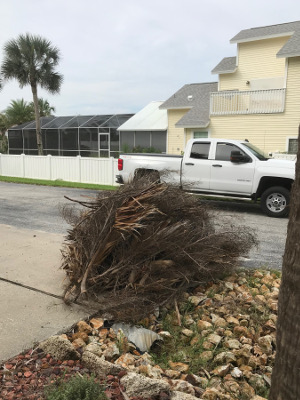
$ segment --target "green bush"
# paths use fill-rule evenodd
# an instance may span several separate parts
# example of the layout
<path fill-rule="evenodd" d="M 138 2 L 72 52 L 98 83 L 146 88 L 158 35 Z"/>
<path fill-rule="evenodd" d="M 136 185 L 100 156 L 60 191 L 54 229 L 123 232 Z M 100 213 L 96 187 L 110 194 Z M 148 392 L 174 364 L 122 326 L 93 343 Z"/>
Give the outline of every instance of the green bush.
<path fill-rule="evenodd" d="M 160 150 L 153 147 L 146 147 L 138 146 L 132 147 L 127 144 L 123 144 L 122 149 L 122 153 L 158 153 L 158 154 L 162 152 Z"/>
<path fill-rule="evenodd" d="M 156 149 L 153 147 L 148 147 L 144 148 L 140 146 L 137 146 L 133 148 L 132 152 L 135 153 L 161 153 L 161 151 L 157 149 Z"/>
<path fill-rule="evenodd" d="M 54 384 L 45 391 L 46 400 L 106 400 L 107 398 L 104 392 L 104 388 L 100 384 L 95 382 L 94 376 L 88 377 L 74 376 L 69 381 L 65 382 L 60 381 Z"/>

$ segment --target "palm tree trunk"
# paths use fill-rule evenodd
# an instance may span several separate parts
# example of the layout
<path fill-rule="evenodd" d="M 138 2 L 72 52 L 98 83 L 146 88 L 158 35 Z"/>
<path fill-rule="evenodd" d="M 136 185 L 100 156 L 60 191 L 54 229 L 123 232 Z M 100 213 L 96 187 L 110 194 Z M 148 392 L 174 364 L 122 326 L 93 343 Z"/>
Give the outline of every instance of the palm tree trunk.
<path fill-rule="evenodd" d="M 277 347 L 274 369 L 272 375 L 272 382 L 269 400 L 300 400 L 300 127 L 299 125 L 298 146 L 298 150 L 296 168 L 296 176 L 292 191 L 290 217 L 288 225 L 287 237 L 284 257 L 283 259 L 282 280 L 280 288 L 276 343 Z"/>
<path fill-rule="evenodd" d="M 43 155 L 43 149 L 42 138 L 40 120 L 40 115 L 38 101 L 37 91 L 37 87 L 35 84 L 31 84 L 31 86 L 33 97 L 34 107 L 35 111 L 36 129 L 37 146 L 38 150 L 38 155 Z"/>

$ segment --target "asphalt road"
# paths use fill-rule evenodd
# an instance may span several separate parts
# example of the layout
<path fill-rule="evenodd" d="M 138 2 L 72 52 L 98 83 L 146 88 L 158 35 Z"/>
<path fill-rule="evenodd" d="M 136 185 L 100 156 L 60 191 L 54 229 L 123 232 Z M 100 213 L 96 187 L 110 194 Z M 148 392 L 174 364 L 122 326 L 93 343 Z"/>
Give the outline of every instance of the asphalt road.
<path fill-rule="evenodd" d="M 97 191 L 89 190 L 51 187 L 17 184 L 0 182 L 0 224 L 10 225 L 16 227 L 42 231 L 53 233 L 60 233 L 65 234 L 70 227 L 62 218 L 60 214 L 60 210 L 64 204 L 70 204 L 70 201 L 65 199 L 64 195 L 76 200 L 86 201 L 92 198 L 96 195 Z M 214 208 L 215 218 L 218 229 L 223 229 L 232 224 L 245 226 L 251 229 L 257 236 L 259 243 L 258 247 L 251 250 L 250 254 L 241 260 L 241 265 L 249 267 L 254 267 L 281 268 L 286 236 L 287 225 L 288 219 L 282 219 L 270 218 L 263 214 L 258 205 L 246 202 L 232 201 L 213 201 L 209 200 L 209 204 Z"/>
<path fill-rule="evenodd" d="M 30 185 L 0 182 L 0 224 L 10 225 L 17 227 L 54 233 L 60 233 L 65 234 L 69 226 L 61 216 L 61 208 L 67 204 L 74 204 L 63 197 L 66 196 L 74 200 L 87 201 L 95 196 L 97 191 L 67 188 Z"/>

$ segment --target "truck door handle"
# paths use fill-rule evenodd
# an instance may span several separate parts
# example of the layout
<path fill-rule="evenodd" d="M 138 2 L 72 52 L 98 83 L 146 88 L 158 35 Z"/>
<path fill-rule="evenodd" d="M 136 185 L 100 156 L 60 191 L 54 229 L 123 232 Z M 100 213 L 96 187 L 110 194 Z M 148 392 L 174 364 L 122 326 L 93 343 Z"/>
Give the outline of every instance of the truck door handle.
<path fill-rule="evenodd" d="M 189 165 L 193 166 L 195 164 L 193 163 L 185 163 L 185 165 Z"/>
<path fill-rule="evenodd" d="M 218 164 L 214 164 L 211 166 L 216 167 L 222 167 L 222 165 Z"/>

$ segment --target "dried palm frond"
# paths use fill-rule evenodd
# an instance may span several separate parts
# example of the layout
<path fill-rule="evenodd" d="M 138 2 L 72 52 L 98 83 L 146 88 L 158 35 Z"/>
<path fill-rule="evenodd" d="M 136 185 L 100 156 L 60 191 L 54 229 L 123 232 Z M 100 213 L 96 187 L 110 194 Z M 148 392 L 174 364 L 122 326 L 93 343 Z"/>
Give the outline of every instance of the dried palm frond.
<path fill-rule="evenodd" d="M 215 214 L 195 197 L 165 183 L 152 183 L 145 179 L 140 179 L 131 184 L 125 185 L 118 190 L 107 195 L 100 194 L 95 200 L 88 202 L 77 202 L 82 207 L 80 212 L 68 207 L 63 210 L 63 214 L 72 225 L 62 249 L 63 261 L 62 266 L 66 272 L 69 281 L 65 294 L 65 301 L 69 302 L 85 294 L 90 301 L 97 302 L 100 309 L 126 321 L 133 321 L 139 319 L 158 306 L 178 297 L 185 291 L 199 283 L 216 278 L 235 267 L 238 257 L 248 252 L 255 241 L 254 237 L 247 229 L 228 227 L 225 232 L 215 231 L 213 220 Z"/>

